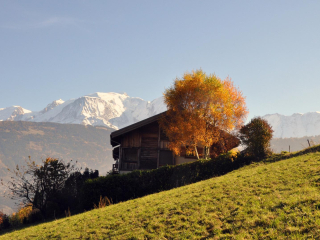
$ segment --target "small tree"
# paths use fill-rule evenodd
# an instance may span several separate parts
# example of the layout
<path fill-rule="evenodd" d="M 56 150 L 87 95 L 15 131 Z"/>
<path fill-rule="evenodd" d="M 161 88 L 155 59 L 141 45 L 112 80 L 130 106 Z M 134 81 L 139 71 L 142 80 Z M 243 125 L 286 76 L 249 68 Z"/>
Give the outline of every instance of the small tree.
<path fill-rule="evenodd" d="M 204 157 L 209 158 L 209 147 L 218 142 L 221 138 L 221 130 L 229 132 L 235 129 L 239 129 L 243 124 L 248 112 L 246 107 L 245 100 L 240 90 L 235 87 L 229 78 L 222 80 L 213 74 L 208 75 L 201 70 L 197 70 L 190 73 L 185 73 L 181 79 L 177 78 L 174 82 L 173 86 L 166 90 L 164 94 L 164 99 L 168 109 L 165 117 L 160 120 L 160 125 L 170 140 L 169 148 L 174 151 L 175 154 L 179 155 L 181 146 L 193 148 L 198 158 L 197 146 L 200 145 L 204 146 Z"/>
<path fill-rule="evenodd" d="M 53 158 L 48 158 L 42 161 L 42 165 L 37 165 L 30 157 L 27 161 L 27 167 L 23 167 L 20 171 L 18 164 L 15 170 L 11 171 L 14 175 L 11 181 L 8 182 L 7 186 L 12 193 L 11 198 L 15 200 L 21 200 L 26 205 L 31 204 L 34 209 L 39 209 L 43 217 L 47 218 L 47 211 L 51 203 L 56 203 L 56 200 L 70 175 L 75 169 L 75 165 L 71 165 L 71 163 L 64 163 L 62 160 Z"/>
<path fill-rule="evenodd" d="M 4 216 L 5 214 L 4 213 L 0 211 L 0 228 L 1 230 L 1 226 L 3 222 Z"/>
<path fill-rule="evenodd" d="M 252 156 L 259 158 L 263 158 L 270 154 L 270 140 L 271 140 L 273 136 L 273 132 L 272 128 L 264 118 L 263 120 L 260 116 L 255 118 L 251 119 L 251 121 L 240 129 L 240 138 L 242 142 L 246 147 L 245 152 L 247 155 Z"/>

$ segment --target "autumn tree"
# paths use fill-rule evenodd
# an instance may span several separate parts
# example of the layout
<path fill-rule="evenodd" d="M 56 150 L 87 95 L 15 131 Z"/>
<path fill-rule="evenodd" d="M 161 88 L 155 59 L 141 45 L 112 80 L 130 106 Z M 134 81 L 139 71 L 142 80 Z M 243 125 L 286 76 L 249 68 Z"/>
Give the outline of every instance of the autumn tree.
<path fill-rule="evenodd" d="M 26 222 L 32 213 L 32 208 L 33 208 L 31 204 L 30 203 L 26 205 L 27 206 L 21 205 L 20 208 L 17 213 L 19 219 L 21 223 L 22 223 Z"/>
<path fill-rule="evenodd" d="M 11 198 L 15 200 L 21 200 L 26 206 L 31 205 L 34 209 L 39 209 L 43 217 L 46 218 L 49 205 L 55 202 L 70 175 L 75 169 L 75 165 L 71 165 L 71 163 L 64 163 L 63 160 L 52 158 L 47 158 L 42 161 L 42 165 L 38 165 L 28 157 L 27 166 L 20 169 L 18 165 L 17 165 L 15 170 L 11 171 L 13 174 L 12 180 L 8 182 L 7 186 L 12 193 Z"/>
<path fill-rule="evenodd" d="M 273 132 L 272 128 L 266 120 L 260 117 L 256 117 L 252 119 L 251 120 L 251 121 L 240 129 L 240 138 L 242 142 L 246 147 L 245 152 L 247 155 L 252 156 L 259 158 L 263 158 L 267 156 L 271 152 L 270 149 L 270 142 L 273 136 Z"/>
<path fill-rule="evenodd" d="M 160 120 L 160 125 L 170 140 L 169 148 L 174 151 L 175 154 L 179 155 L 181 147 L 193 147 L 188 150 L 194 150 L 199 160 L 199 155 L 197 151 L 197 146 L 200 145 L 204 146 L 204 157 L 209 158 L 209 149 L 211 145 L 218 142 L 221 136 L 221 131 L 230 132 L 235 129 L 239 129 L 243 124 L 248 112 L 246 107 L 245 100 L 240 90 L 234 86 L 232 81 L 228 78 L 222 80 L 213 74 L 208 75 L 201 70 L 197 70 L 190 73 L 185 73 L 182 78 L 175 79 L 173 86 L 165 90 L 164 96 L 164 100 L 167 105 L 168 110 L 164 118 Z"/>

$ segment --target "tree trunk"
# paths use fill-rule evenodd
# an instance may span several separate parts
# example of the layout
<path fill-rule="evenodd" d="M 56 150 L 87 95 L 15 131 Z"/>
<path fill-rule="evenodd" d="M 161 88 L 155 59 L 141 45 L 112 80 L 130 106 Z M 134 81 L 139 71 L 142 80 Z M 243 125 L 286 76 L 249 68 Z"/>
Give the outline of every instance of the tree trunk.
<path fill-rule="evenodd" d="M 199 159 L 199 155 L 197 150 L 197 146 L 195 144 L 194 148 L 195 146 L 195 151 L 198 161 Z"/>
<path fill-rule="evenodd" d="M 205 159 L 209 159 L 209 147 L 206 147 L 205 145 L 204 150 L 204 157 Z"/>

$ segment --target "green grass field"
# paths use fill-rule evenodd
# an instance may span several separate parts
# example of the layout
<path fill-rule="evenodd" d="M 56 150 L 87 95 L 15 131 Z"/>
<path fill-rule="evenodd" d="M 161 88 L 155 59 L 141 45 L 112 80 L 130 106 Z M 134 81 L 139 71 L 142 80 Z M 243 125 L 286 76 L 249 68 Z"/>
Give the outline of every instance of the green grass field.
<path fill-rule="evenodd" d="M 175 189 L 155 194 L 77 215 L 27 228 L 0 236 L 0 239 L 265 239 L 320 239 L 320 153 L 310 153 L 304 155 L 273 163 L 261 163 L 251 165 L 222 176 Z"/>

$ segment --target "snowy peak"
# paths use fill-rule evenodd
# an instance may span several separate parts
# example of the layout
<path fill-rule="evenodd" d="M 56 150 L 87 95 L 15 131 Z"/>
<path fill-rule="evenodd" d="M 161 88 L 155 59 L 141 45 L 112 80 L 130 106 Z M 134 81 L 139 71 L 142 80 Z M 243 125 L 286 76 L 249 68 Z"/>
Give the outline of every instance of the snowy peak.
<path fill-rule="evenodd" d="M 65 102 L 61 99 L 58 100 L 56 100 L 51 103 L 47 105 L 47 107 L 43 109 L 43 110 L 38 113 L 43 114 L 62 104 Z"/>
<path fill-rule="evenodd" d="M 33 112 L 24 109 L 18 106 L 14 108 L 0 109 L 0 120 L 9 120 L 14 121 L 18 120 L 38 122 L 45 122 L 68 123 L 90 125 L 96 126 L 100 125 L 118 129 L 142 120 L 166 110 L 166 107 L 161 97 L 150 102 L 137 97 L 131 97 L 124 93 L 123 94 L 111 92 L 107 93 L 97 92 L 87 95 L 66 101 L 60 99 L 52 102 L 40 112 Z"/>
<path fill-rule="evenodd" d="M 123 101 L 125 99 L 129 97 L 125 92 L 124 94 L 112 92 L 107 93 L 98 92 L 91 94 L 85 96 L 93 97 L 96 97 L 108 102 L 109 101 L 116 100 L 114 99 L 119 99 Z"/>
<path fill-rule="evenodd" d="M 274 138 L 287 138 L 294 137 L 298 138 L 307 136 L 311 136 L 320 135 L 320 112 L 310 112 L 305 114 L 297 113 L 290 116 L 287 116 L 279 114 L 269 114 L 262 117 L 267 120 L 272 127 L 274 131 Z"/>
<path fill-rule="evenodd" d="M 26 114 L 31 113 L 31 111 L 23 108 L 19 106 L 10 106 L 12 107 L 4 108 L 0 108 L 0 121 L 18 121 L 22 120 L 22 119 L 25 113 Z"/>
<path fill-rule="evenodd" d="M 93 97 L 85 96 L 77 99 L 63 108 L 60 113 L 53 117 L 49 122 L 68 123 L 80 124 L 89 125 L 103 125 L 115 128 L 117 127 L 109 123 L 108 120 L 118 116 L 122 113 L 120 112 L 107 102 L 97 97 Z"/>

